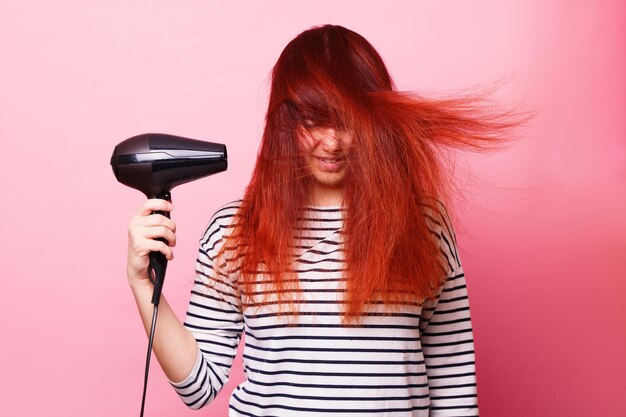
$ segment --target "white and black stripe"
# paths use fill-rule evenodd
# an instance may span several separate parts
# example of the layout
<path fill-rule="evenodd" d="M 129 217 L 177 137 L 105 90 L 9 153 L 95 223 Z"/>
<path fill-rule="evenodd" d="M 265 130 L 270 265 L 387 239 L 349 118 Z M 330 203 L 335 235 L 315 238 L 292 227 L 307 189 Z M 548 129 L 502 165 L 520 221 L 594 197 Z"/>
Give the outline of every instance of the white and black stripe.
<path fill-rule="evenodd" d="M 296 231 L 298 242 L 294 249 L 294 264 L 302 294 L 295 304 L 298 312 L 280 311 L 267 279 L 260 273 L 256 292 L 266 294 L 272 302 L 242 307 L 242 294 L 234 277 L 216 274 L 212 262 L 231 229 L 240 202 L 236 202 L 225 206 L 215 214 L 202 238 L 196 267 L 197 277 L 191 296 L 185 323 L 198 342 L 200 353 L 193 370 L 185 381 L 172 384 L 184 403 L 196 410 L 211 401 L 226 381 L 241 335 L 246 334 L 243 360 L 246 378 L 231 395 L 229 415 L 234 416 L 406 416 L 478 416 L 473 338 L 465 278 L 458 254 L 454 233 L 442 205 L 433 206 L 428 212 L 432 233 L 439 238 L 443 264 L 449 272 L 435 299 L 423 303 L 403 303 L 390 310 L 375 302 L 368 304 L 359 324 L 346 326 L 341 323 L 345 291 L 342 226 L 344 212 L 338 208 L 307 208 Z"/>

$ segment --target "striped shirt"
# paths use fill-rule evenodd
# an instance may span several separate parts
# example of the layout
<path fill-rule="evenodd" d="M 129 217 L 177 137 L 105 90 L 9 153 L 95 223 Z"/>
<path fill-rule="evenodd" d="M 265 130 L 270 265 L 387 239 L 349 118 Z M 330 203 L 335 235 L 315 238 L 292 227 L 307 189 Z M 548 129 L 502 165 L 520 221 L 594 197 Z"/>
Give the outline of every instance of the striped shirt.
<path fill-rule="evenodd" d="M 357 325 L 342 325 L 342 304 L 345 291 L 342 278 L 343 258 L 342 224 L 344 211 L 340 207 L 307 208 L 300 223 L 294 264 L 302 294 L 297 303 L 298 314 L 278 315 L 276 303 L 242 306 L 242 294 L 233 277 L 215 274 L 213 261 L 231 229 L 240 202 L 234 202 L 217 210 L 201 240 L 196 267 L 197 273 L 184 325 L 197 339 L 199 350 L 194 368 L 184 381 L 172 385 L 184 403 L 191 408 L 198 409 L 210 402 L 226 382 L 241 335 L 245 334 L 243 362 L 246 379 L 233 391 L 229 405 L 229 416 L 373 416 L 478 416 L 473 338 L 468 299 L 463 270 L 459 259 L 454 232 L 442 206 L 432 209 L 431 231 L 438 239 L 448 274 L 435 299 L 420 304 L 402 305 L 390 310 L 374 303 L 368 305 Z M 259 291 L 270 291 L 267 281 L 260 280 Z"/>

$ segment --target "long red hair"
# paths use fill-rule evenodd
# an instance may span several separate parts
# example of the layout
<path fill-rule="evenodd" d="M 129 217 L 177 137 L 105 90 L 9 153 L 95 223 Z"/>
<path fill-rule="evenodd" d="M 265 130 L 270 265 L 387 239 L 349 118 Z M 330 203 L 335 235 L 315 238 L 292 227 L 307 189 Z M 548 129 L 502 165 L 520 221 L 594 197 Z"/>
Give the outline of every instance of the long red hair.
<path fill-rule="evenodd" d="M 481 97 L 476 95 L 436 100 L 396 91 L 382 58 L 367 40 L 360 35 L 341 26 L 327 25 L 310 29 L 300 34 L 286 46 L 273 69 L 269 102 L 262 142 L 253 174 L 242 201 L 232 232 L 223 246 L 222 255 L 228 247 L 231 256 L 226 261 L 239 275 L 238 281 L 247 302 L 258 302 L 254 296 L 259 270 L 267 274 L 278 298 L 286 306 L 298 295 L 298 287 L 292 263 L 293 231 L 308 201 L 307 189 L 310 178 L 307 174 L 300 149 L 298 132 L 305 122 L 352 132 L 353 142 L 346 154 L 348 169 L 344 184 L 346 289 L 345 319 L 356 319 L 370 300 L 381 299 L 388 305 L 405 301 L 418 302 L 433 295 L 445 276 L 438 244 L 428 227 L 428 206 L 437 211 L 438 202 L 449 207 L 452 181 L 446 170 L 442 150 L 460 148 L 483 150 L 507 141 L 503 134 L 524 120 L 509 113 L 493 113 L 478 106 Z"/>

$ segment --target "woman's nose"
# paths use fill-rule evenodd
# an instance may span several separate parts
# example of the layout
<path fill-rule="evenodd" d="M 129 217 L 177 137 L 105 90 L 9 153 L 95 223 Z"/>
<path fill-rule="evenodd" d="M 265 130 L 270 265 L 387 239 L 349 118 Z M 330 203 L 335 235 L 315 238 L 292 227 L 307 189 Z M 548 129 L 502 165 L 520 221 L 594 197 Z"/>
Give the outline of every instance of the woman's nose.
<path fill-rule="evenodd" d="M 329 151 L 338 149 L 342 146 L 340 137 L 334 128 L 326 128 L 322 133 L 320 140 L 320 144 L 324 149 Z"/>

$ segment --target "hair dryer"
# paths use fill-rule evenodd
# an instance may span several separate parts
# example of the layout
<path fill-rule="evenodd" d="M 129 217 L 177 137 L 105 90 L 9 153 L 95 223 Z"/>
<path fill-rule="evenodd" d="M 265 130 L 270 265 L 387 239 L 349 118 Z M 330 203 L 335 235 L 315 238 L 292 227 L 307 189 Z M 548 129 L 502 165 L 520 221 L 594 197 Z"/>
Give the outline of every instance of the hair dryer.
<path fill-rule="evenodd" d="M 227 170 L 227 153 L 225 145 L 164 134 L 149 133 L 132 137 L 123 141 L 116 146 L 111 157 L 111 166 L 118 181 L 128 186 L 143 192 L 148 198 L 157 198 L 171 200 L 170 190 L 175 186 Z M 167 264 L 167 260 L 161 252 L 150 252 L 149 278 L 154 285 L 152 304 L 158 305 L 163 284 Z M 168 217 L 170 212 L 156 212 Z"/>

